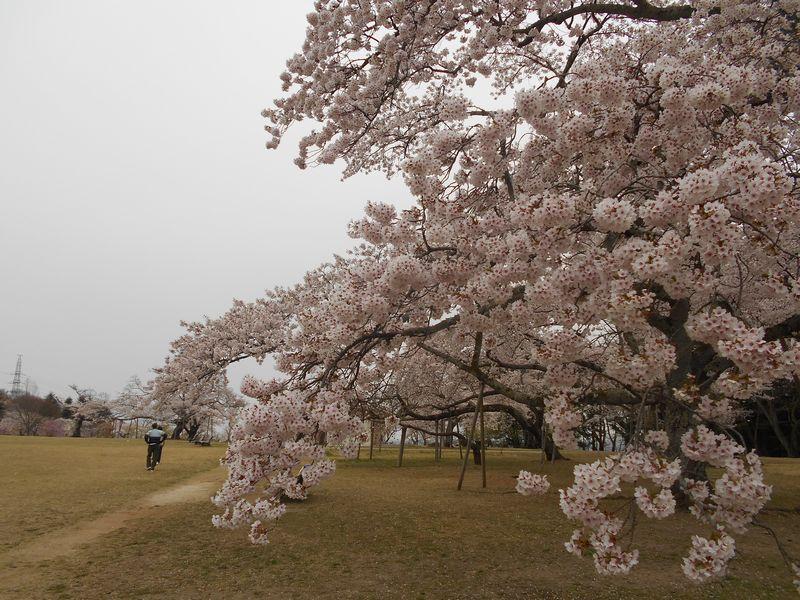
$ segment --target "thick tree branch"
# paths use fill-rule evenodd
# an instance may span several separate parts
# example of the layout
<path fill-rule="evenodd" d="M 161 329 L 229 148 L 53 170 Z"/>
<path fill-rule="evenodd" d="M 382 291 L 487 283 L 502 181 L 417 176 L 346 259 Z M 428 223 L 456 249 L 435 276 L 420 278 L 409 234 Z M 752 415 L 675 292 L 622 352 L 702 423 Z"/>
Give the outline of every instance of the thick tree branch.
<path fill-rule="evenodd" d="M 664 22 L 681 20 L 690 18 L 696 10 L 691 5 L 682 5 L 663 7 L 654 6 L 646 2 L 640 2 L 635 6 L 607 3 L 584 3 L 563 11 L 541 18 L 527 27 L 516 30 L 515 33 L 527 35 L 517 43 L 517 47 L 524 47 L 530 44 L 535 38 L 533 31 L 541 32 L 548 24 L 560 24 L 575 16 L 583 14 L 621 16 L 632 19 Z M 718 13 L 719 9 L 715 8 L 710 11 L 711 14 Z"/>

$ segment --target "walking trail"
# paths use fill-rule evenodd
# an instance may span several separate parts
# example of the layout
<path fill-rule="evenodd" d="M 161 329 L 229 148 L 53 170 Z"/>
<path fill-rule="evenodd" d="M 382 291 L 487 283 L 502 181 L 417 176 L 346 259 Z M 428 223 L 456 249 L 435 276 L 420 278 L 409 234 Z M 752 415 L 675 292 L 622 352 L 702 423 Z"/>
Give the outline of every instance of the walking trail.
<path fill-rule="evenodd" d="M 130 506 L 106 513 L 94 519 L 52 531 L 14 548 L 0 555 L 0 585 L 4 584 L 18 567 L 27 566 L 68 555 L 81 546 L 88 545 L 99 537 L 113 532 L 123 527 L 131 521 L 147 515 L 153 508 L 199 500 L 208 499 L 219 486 L 222 475 L 220 468 L 215 469 L 196 475 L 178 484 L 148 495 Z"/>

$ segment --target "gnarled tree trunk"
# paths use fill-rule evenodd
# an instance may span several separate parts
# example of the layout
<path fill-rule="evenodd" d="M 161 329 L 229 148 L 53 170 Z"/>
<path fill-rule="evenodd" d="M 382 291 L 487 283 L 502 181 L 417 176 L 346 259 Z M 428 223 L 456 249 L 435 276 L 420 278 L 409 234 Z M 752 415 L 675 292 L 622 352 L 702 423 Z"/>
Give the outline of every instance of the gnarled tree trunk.
<path fill-rule="evenodd" d="M 81 437 L 82 426 L 85 420 L 83 416 L 77 416 L 75 419 L 75 423 L 72 434 L 72 437 L 77 437 L 77 438 Z"/>
<path fill-rule="evenodd" d="M 171 436 L 171 439 L 175 440 L 180 439 L 181 434 L 185 429 L 185 423 L 182 421 L 177 421 Z"/>
<path fill-rule="evenodd" d="M 186 429 L 188 435 L 187 440 L 189 441 L 193 441 L 198 433 L 200 429 L 201 425 L 199 422 L 193 420 Z"/>

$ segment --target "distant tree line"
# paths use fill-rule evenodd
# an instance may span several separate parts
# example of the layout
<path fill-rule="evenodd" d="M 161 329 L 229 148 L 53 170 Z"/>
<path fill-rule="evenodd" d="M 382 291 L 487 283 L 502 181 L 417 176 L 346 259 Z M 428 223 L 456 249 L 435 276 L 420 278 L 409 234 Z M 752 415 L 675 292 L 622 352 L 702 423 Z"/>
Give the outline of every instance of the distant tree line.
<path fill-rule="evenodd" d="M 51 392 L 44 396 L 29 393 L 13 396 L 7 391 L 0 389 L 0 433 L 26 436 L 39 435 L 55 437 L 67 436 L 80 437 L 84 434 L 84 424 L 88 422 L 94 423 L 90 435 L 97 436 L 110 436 L 113 431 L 114 416 L 106 396 L 90 390 L 71 386 L 75 393 L 75 399 L 70 396 L 63 399 Z"/>
<path fill-rule="evenodd" d="M 52 392 L 43 397 L 30 393 L 13 396 L 6 390 L 0 389 L 0 434 L 30 436 L 34 435 L 84 437 L 140 437 L 151 421 L 158 421 L 173 439 L 212 438 L 216 426 L 221 426 L 218 432 L 223 438 L 229 435 L 238 410 L 242 403 L 241 398 L 229 387 L 225 376 L 218 376 L 200 384 L 190 393 L 154 396 L 151 384 L 142 382 L 134 376 L 115 399 L 89 388 L 71 385 L 72 394 L 63 399 Z"/>
<path fill-rule="evenodd" d="M 5 425 L 4 429 L 13 429 L 17 431 L 8 431 L 22 435 L 37 435 L 43 423 L 47 421 L 61 418 L 63 411 L 62 403 L 52 394 L 42 397 L 27 393 L 13 397 L 4 390 L 0 390 L 0 415 Z"/>

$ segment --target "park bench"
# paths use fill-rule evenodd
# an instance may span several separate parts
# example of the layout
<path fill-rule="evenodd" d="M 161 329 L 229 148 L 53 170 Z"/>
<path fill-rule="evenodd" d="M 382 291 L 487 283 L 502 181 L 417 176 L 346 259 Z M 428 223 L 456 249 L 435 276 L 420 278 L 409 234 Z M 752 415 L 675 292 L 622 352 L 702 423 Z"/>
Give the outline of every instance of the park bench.
<path fill-rule="evenodd" d="M 196 438 L 192 441 L 195 445 L 206 446 L 211 446 L 211 438 Z"/>

